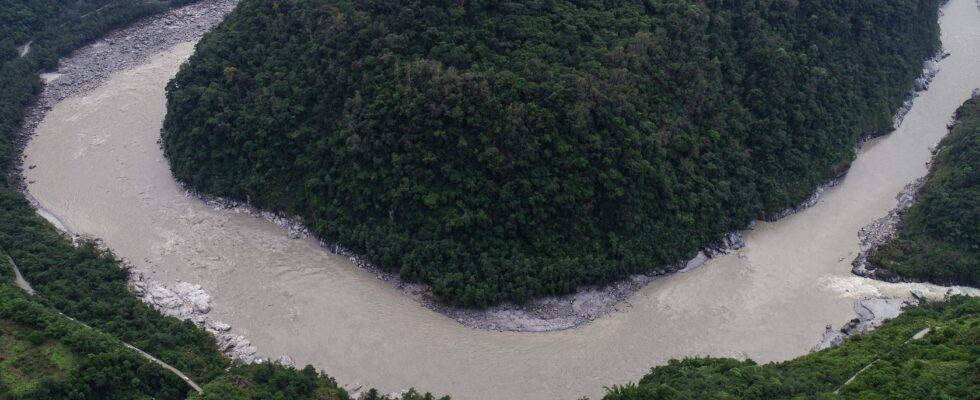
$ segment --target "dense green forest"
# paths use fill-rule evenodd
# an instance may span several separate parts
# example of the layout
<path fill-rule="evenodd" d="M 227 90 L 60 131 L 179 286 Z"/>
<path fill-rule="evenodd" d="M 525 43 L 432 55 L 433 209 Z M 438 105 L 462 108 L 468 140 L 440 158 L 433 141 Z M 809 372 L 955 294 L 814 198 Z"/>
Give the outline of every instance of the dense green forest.
<path fill-rule="evenodd" d="M 189 400 L 265 400 L 272 399 L 295 400 L 345 400 L 350 398 L 345 392 L 338 388 L 334 380 L 316 371 L 313 367 L 309 366 L 300 371 L 286 370 L 270 364 L 252 364 L 233 368 L 222 377 L 208 384 L 203 395 L 192 394 Z M 437 400 L 430 393 L 422 394 L 410 389 L 409 392 L 401 396 L 401 400 Z M 362 395 L 358 400 L 387 400 L 385 396 L 379 394 L 374 388 Z M 438 400 L 449 400 L 448 396 Z"/>
<path fill-rule="evenodd" d="M 957 122 L 949 134 L 940 144 L 941 152 L 935 162 L 916 202 L 906 213 L 894 239 L 878 248 L 868 259 L 877 270 L 884 269 L 903 277 L 945 284 L 980 286 L 980 98 L 974 97 L 958 109 L 956 114 Z"/>
<path fill-rule="evenodd" d="M 122 346 L 118 339 L 96 330 L 87 328 L 28 298 L 8 280 L 0 283 L 0 399 L 116 399 L 139 398 L 178 399 L 185 398 L 187 386 L 177 376 L 148 362 L 136 353 Z"/>
<path fill-rule="evenodd" d="M 0 169 L 0 350 L 0 399 L 185 399 L 189 388 L 177 376 L 148 362 L 134 352 L 121 346 L 124 340 L 189 374 L 196 382 L 235 382 L 237 376 L 247 376 L 248 387 L 262 399 L 349 399 L 348 395 L 330 378 L 309 368 L 301 370 L 274 365 L 230 367 L 230 360 L 221 354 L 213 337 L 190 322 L 165 317 L 137 299 L 126 289 L 127 272 L 113 256 L 86 243 L 76 247 L 37 214 L 16 187 L 16 171 L 12 171 L 12 159 L 18 155 L 13 146 L 27 106 L 41 88 L 37 73 L 56 64 L 59 57 L 109 31 L 145 17 L 195 0 L 145 1 L 119 0 L 12 0 L 0 7 Z M 37 292 L 37 297 L 28 297 L 12 284 L 13 275 L 8 253 Z M 232 398 L 212 395 L 221 385 L 206 385 L 205 398 Z M 16 48 L 31 41 L 31 51 L 22 58 Z M 93 327 L 88 328 L 61 315 L 58 310 Z M 428 400 L 433 396 L 416 394 L 411 400 Z M 293 396 L 298 393 L 310 393 L 307 397 Z"/>
<path fill-rule="evenodd" d="M 910 308 L 901 315 L 869 333 L 851 337 L 841 345 L 782 363 L 759 365 L 751 361 L 713 358 L 692 358 L 681 361 L 673 360 L 668 365 L 654 368 L 636 384 L 612 388 L 604 399 L 608 400 L 689 399 L 818 399 L 822 398 L 869 399 L 976 399 L 980 391 L 980 298 L 954 297 L 945 302 Z M 932 328 L 922 339 L 909 340 L 917 333 L 926 328 Z M 872 366 L 858 374 L 855 380 L 844 386 L 847 380 L 867 365 L 875 362 Z M 831 395 L 840 388 L 839 396 Z"/>
<path fill-rule="evenodd" d="M 859 137 L 887 129 L 925 60 L 938 45 L 937 0 L 578 1 L 244 0 L 225 22 L 204 38 L 195 54 L 168 87 L 168 111 L 163 138 L 176 177 L 203 191 L 302 216 L 323 238 L 341 244 L 411 281 L 428 282 L 438 297 L 461 306 L 485 306 L 506 300 L 523 301 L 535 295 L 568 293 L 580 285 L 606 282 L 684 259 L 724 233 L 804 199 L 820 181 L 846 170 Z"/>

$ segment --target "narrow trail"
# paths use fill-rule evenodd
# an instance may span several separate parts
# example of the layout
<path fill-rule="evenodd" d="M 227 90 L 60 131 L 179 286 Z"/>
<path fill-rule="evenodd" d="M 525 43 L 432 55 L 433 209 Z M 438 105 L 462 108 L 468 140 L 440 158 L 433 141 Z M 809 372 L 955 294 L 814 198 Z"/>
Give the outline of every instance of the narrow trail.
<path fill-rule="evenodd" d="M 30 41 L 25 44 L 19 47 L 18 48 L 19 53 L 19 57 L 24 57 L 29 54 L 31 47 L 32 41 Z"/>
<path fill-rule="evenodd" d="M 121 342 L 124 346 L 136 352 L 149 361 L 158 365 L 161 367 L 170 371 L 180 378 L 189 386 L 199 394 L 203 394 L 203 389 L 186 374 L 174 367 L 160 360 L 148 353 L 126 342 Z M 17 286 L 32 296 L 36 294 L 29 282 L 24 279 L 18 267 L 12 258 L 4 252 L 0 251 L 0 254 L 3 254 L 13 269 Z M 83 322 L 79 321 L 56 310 L 61 315 L 89 329 L 96 329 Z"/>
<path fill-rule="evenodd" d="M 866 365 L 858 371 L 848 379 L 839 387 L 833 392 L 836 396 L 843 388 L 854 381 L 857 377 L 859 375 L 876 364 L 881 361 L 880 357 L 874 360 L 870 363 Z M 912 337 L 902 343 L 900 347 L 905 345 L 911 341 L 918 340 L 922 338 L 932 330 L 931 327 L 927 327 L 915 333 Z M 885 354 L 889 354 L 895 350 L 894 349 Z"/>

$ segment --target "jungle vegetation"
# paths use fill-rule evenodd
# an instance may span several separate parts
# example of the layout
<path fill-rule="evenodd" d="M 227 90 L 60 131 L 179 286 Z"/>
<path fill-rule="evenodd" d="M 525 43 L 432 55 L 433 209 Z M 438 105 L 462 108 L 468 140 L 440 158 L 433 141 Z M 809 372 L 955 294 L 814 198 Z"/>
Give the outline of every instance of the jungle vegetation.
<path fill-rule="evenodd" d="M 323 239 L 341 244 L 408 280 L 428 283 L 439 298 L 459 306 L 482 306 L 570 292 L 580 285 L 605 283 L 685 259 L 720 235 L 803 200 L 818 183 L 847 169 L 859 138 L 887 130 L 925 60 L 938 48 L 937 0 L 576 1 L 244 0 L 229 18 L 201 41 L 196 52 L 168 87 L 168 110 L 163 137 L 174 174 L 198 190 L 301 216 Z"/>
<path fill-rule="evenodd" d="M 654 368 L 637 383 L 611 387 L 604 400 L 788 399 L 976 399 L 980 390 L 980 299 L 959 296 L 935 304 L 913 307 L 869 333 L 850 337 L 841 345 L 784 362 L 760 365 L 750 360 L 742 361 L 725 358 L 692 358 L 670 361 L 668 365 Z M 932 329 L 920 339 L 911 338 L 926 328 Z M 855 380 L 845 385 L 846 381 L 856 374 Z"/>
<path fill-rule="evenodd" d="M 879 270 L 883 269 L 908 279 L 921 280 L 942 284 L 956 284 L 980 287 L 980 98 L 973 97 L 956 111 L 956 122 L 950 132 L 939 145 L 940 151 L 916 202 L 904 215 L 895 239 L 881 246 L 869 257 L 869 261 Z"/>
<path fill-rule="evenodd" d="M 118 339 L 70 320 L 38 302 L 30 299 L 9 281 L 0 282 L 0 399 L 124 399 L 141 398 L 180 399 L 185 396 L 188 387 L 177 376 L 148 362 L 136 353 L 124 347 Z"/>

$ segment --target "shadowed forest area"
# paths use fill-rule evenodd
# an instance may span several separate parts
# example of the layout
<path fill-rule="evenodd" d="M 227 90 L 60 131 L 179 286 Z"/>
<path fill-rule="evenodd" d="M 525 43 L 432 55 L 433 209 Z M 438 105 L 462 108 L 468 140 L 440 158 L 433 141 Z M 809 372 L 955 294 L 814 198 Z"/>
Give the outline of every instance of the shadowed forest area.
<path fill-rule="evenodd" d="M 519 2 L 473 1 L 243 1 L 228 19 L 203 39 L 196 53 L 169 86 L 164 141 L 175 177 L 206 193 L 246 200 L 259 207 L 301 215 L 321 237 L 340 244 L 411 281 L 425 282 L 444 301 L 460 306 L 486 306 L 509 300 L 521 302 L 536 296 L 569 293 L 581 285 L 605 283 L 683 260 L 727 232 L 801 201 L 822 181 L 846 171 L 860 137 L 886 131 L 926 59 L 939 48 L 936 0 L 805 2 L 779 0 L 727 1 L 601 2 L 546 0 Z"/>

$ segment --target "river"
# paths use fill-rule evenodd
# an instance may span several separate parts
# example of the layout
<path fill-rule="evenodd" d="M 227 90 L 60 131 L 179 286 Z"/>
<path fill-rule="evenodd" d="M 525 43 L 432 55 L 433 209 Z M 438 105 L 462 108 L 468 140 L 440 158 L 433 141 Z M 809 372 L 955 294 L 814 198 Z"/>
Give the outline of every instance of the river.
<path fill-rule="evenodd" d="M 573 399 L 585 395 L 601 398 L 603 387 L 638 379 L 653 365 L 690 355 L 747 357 L 762 362 L 788 359 L 804 354 L 819 341 L 826 324 L 839 326 L 854 317 L 853 301 L 866 297 L 907 297 L 912 287 L 940 297 L 945 289 L 929 285 L 881 283 L 850 275 L 850 263 L 858 251 L 858 230 L 896 205 L 895 195 L 910 181 L 925 174 L 929 148 L 944 136 L 950 116 L 980 82 L 980 14 L 973 0 L 951 0 L 941 20 L 943 44 L 953 54 L 941 62 L 940 71 L 928 91 L 922 93 L 897 132 L 865 144 L 843 183 L 826 191 L 816 206 L 773 223 L 761 222 L 745 234 L 747 247 L 737 254 L 716 258 L 697 269 L 656 280 L 621 304 L 618 311 L 577 329 L 544 333 L 495 332 L 471 329 L 425 308 L 345 258 L 326 252 L 313 238 L 288 239 L 286 230 L 264 219 L 209 206 L 185 193 L 172 177 L 157 141 L 165 111 L 164 86 L 193 50 L 193 43 L 184 43 L 151 57 L 145 63 L 114 74 L 100 87 L 56 104 L 46 115 L 25 151 L 30 195 L 69 230 L 99 237 L 115 252 L 152 277 L 170 285 L 179 280 L 200 284 L 214 297 L 212 315 L 246 335 L 264 356 L 291 355 L 299 365 L 311 363 L 344 383 L 358 382 L 388 392 L 412 386 L 461 399 Z"/>

